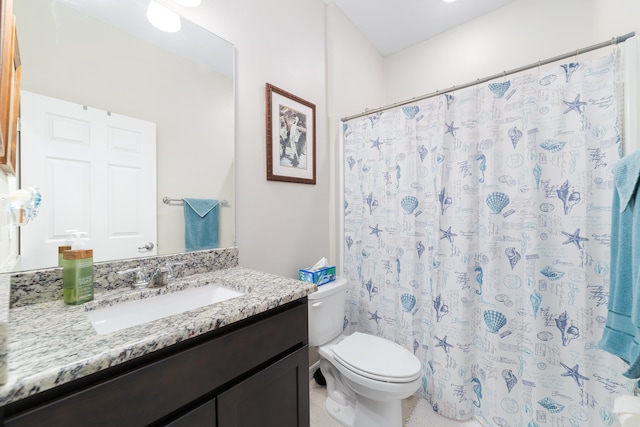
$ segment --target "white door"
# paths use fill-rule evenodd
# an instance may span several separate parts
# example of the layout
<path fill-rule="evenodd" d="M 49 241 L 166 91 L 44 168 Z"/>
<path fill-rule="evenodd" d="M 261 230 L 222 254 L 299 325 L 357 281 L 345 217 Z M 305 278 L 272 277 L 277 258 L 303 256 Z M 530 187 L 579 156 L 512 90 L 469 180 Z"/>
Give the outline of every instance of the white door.
<path fill-rule="evenodd" d="M 156 125 L 153 123 L 21 90 L 21 188 L 37 185 L 43 197 L 38 217 L 26 226 L 21 227 L 20 239 L 21 269 L 27 269 L 57 266 L 57 247 L 63 245 L 67 238 L 66 230 L 73 229 L 88 232 L 86 247 L 94 250 L 94 261 L 100 261 L 156 255 Z M 153 250 L 141 249 L 148 243 L 153 243 Z"/>

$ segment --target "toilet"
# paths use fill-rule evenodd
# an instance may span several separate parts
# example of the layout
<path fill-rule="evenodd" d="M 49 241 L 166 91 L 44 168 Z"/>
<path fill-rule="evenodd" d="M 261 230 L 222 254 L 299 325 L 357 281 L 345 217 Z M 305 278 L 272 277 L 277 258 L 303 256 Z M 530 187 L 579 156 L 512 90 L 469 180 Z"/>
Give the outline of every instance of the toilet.
<path fill-rule="evenodd" d="M 348 281 L 339 276 L 335 281 L 318 287 L 317 291 L 309 295 L 309 345 L 318 347 L 320 358 L 320 368 L 326 380 L 328 396 L 326 403 L 326 409 L 329 415 L 344 427 L 402 427 L 401 400 L 410 396 L 416 392 L 422 383 L 421 363 L 411 352 L 399 345 L 388 340 L 368 334 L 357 332 L 347 336 L 343 335 L 344 314 Z"/>

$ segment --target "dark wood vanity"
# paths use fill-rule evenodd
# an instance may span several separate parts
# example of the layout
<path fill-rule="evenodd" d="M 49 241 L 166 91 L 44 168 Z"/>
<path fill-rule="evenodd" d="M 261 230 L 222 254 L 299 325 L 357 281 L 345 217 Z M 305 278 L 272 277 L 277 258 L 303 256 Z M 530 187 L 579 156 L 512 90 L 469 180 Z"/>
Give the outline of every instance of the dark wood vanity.
<path fill-rule="evenodd" d="M 239 427 L 309 427 L 309 391 L 307 301 L 305 297 L 256 315 L 76 380 L 8 404 L 2 408 L 3 425 L 12 427 L 25 426 L 145 426 L 149 425 Z"/>

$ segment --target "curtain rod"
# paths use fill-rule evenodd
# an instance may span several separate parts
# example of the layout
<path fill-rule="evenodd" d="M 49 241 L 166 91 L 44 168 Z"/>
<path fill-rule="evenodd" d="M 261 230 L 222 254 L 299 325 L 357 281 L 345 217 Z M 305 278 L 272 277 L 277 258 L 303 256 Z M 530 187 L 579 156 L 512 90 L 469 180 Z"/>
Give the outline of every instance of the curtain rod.
<path fill-rule="evenodd" d="M 362 113 L 342 118 L 341 121 L 344 122 L 357 118 L 362 117 L 380 112 L 397 107 L 413 103 L 453 91 L 463 89 L 499 78 L 558 61 L 574 56 L 626 41 L 628 39 L 635 36 L 635 32 L 631 32 L 618 37 L 614 37 L 610 40 L 579 49 L 541 61 L 513 69 L 461 85 L 457 86 L 453 86 L 445 90 L 439 90 L 426 95 L 413 98 L 409 100 L 402 101 L 372 110 L 368 110 Z"/>

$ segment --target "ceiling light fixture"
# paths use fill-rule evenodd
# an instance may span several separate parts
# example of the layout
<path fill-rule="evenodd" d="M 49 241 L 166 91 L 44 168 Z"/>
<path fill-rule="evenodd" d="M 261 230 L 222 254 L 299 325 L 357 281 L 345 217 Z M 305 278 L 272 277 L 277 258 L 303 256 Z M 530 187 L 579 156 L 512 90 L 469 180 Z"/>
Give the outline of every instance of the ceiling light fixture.
<path fill-rule="evenodd" d="M 182 6 L 189 7 L 197 7 L 201 4 L 201 0 L 174 0 L 176 3 Z"/>
<path fill-rule="evenodd" d="M 148 21 L 157 28 L 166 32 L 175 32 L 179 31 L 181 27 L 181 23 L 179 15 L 153 0 L 149 2 L 146 14 Z"/>
<path fill-rule="evenodd" d="M 446 3 L 451 3 L 455 1 L 456 0 L 442 0 Z"/>

